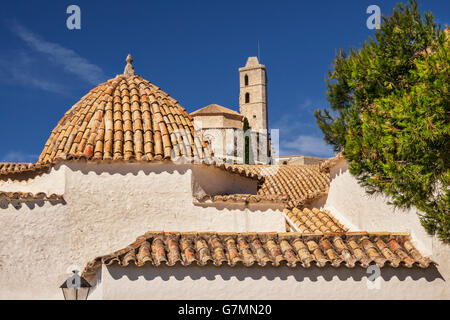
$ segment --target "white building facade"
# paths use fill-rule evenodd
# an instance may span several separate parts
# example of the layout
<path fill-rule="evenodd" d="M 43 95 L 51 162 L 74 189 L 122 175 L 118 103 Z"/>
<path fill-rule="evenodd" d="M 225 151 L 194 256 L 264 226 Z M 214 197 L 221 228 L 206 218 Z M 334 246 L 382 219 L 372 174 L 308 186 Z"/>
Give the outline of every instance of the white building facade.
<path fill-rule="evenodd" d="M 345 160 L 338 158 L 331 166 L 306 165 L 292 166 L 227 164 L 215 158 L 210 144 L 197 134 L 191 117 L 177 101 L 158 87 L 134 73 L 130 56 L 125 72 L 93 89 L 65 113 L 52 132 L 36 163 L 0 163 L 0 299 L 63 299 L 59 285 L 77 269 L 93 287 L 88 299 L 362 299 L 425 299 L 450 298 L 449 285 L 449 247 L 424 233 L 415 214 L 411 212 L 396 214 L 383 198 L 369 199 L 346 169 Z"/>

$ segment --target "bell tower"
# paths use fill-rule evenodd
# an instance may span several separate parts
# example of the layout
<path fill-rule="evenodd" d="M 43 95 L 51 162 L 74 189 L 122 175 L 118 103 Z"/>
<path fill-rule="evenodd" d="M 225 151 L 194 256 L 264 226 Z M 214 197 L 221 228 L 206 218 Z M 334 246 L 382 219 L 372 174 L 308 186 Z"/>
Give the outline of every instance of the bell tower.
<path fill-rule="evenodd" d="M 245 66 L 246 67 L 239 68 L 240 82 L 240 93 L 239 98 L 240 114 L 247 118 L 251 129 L 256 131 L 265 130 L 267 131 L 268 125 L 267 102 L 267 77 L 265 65 L 260 64 L 257 57 L 249 57 Z"/>

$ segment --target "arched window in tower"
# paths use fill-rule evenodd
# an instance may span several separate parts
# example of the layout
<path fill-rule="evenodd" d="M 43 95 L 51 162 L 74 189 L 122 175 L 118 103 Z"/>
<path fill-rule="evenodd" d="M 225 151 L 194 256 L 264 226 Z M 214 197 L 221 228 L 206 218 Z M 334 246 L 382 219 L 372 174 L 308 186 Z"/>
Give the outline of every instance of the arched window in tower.
<path fill-rule="evenodd" d="M 245 75 L 245 79 L 244 83 L 245 81 L 245 86 L 248 86 L 249 82 L 248 77 L 248 75 Z"/>
<path fill-rule="evenodd" d="M 245 103 L 250 103 L 250 95 L 251 94 L 247 93 L 245 95 Z"/>

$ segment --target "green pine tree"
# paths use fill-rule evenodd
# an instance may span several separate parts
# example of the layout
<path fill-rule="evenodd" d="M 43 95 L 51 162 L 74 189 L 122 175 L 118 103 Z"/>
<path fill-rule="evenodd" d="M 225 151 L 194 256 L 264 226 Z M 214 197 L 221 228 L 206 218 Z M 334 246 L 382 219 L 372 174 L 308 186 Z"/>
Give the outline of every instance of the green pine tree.
<path fill-rule="evenodd" d="M 334 146 L 336 152 L 343 149 L 349 164 L 349 170 L 370 193 L 383 192 L 391 197 L 393 205 L 401 207 L 414 206 L 425 213 L 421 216 L 422 224 L 430 234 L 437 234 L 443 241 L 450 241 L 450 160 L 450 96 L 449 92 L 450 76 L 450 42 L 448 36 L 435 22 L 432 13 L 420 14 L 416 1 L 409 1 L 407 5 L 397 4 L 391 17 L 383 17 L 382 27 L 376 31 L 375 39 L 370 38 L 359 50 L 351 49 L 348 55 L 341 50 L 336 55 L 333 70 L 327 74 L 327 97 L 331 110 L 316 110 L 315 115 L 318 125 L 325 135 L 325 141 Z"/>

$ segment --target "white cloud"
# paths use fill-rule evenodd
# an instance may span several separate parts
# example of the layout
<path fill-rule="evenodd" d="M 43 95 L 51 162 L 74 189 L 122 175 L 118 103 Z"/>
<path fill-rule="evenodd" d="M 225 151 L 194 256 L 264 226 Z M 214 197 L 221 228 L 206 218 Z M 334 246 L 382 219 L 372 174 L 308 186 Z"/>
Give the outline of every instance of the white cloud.
<path fill-rule="evenodd" d="M 6 155 L 1 156 L 0 161 L 3 162 L 35 162 L 37 161 L 39 156 L 35 154 L 31 154 L 25 153 L 21 151 L 10 151 L 5 154 Z"/>
<path fill-rule="evenodd" d="M 316 104 L 310 99 L 305 99 L 298 107 L 288 114 L 284 114 L 277 120 L 272 123 L 271 128 L 275 129 L 279 129 L 280 149 L 280 155 L 306 155 L 324 157 L 330 157 L 334 155 L 333 148 L 330 146 L 322 139 L 320 130 L 317 125 L 313 114 L 313 110 L 316 109 Z"/>
<path fill-rule="evenodd" d="M 12 31 L 34 50 L 47 56 L 50 61 L 62 66 L 64 70 L 76 75 L 92 84 L 97 84 L 104 81 L 105 77 L 101 68 L 91 63 L 84 58 L 78 55 L 75 51 L 66 48 L 56 43 L 48 42 L 38 35 L 33 33 L 17 22 L 10 23 Z"/>
<path fill-rule="evenodd" d="M 66 88 L 59 83 L 49 81 L 44 77 L 31 73 L 33 59 L 24 52 L 19 50 L 14 56 L 6 58 L 0 58 L 0 80 L 7 83 L 16 82 L 26 86 L 31 86 L 43 90 L 56 93 L 63 93 L 67 92 Z"/>
<path fill-rule="evenodd" d="M 334 152 L 332 147 L 326 144 L 321 137 L 310 135 L 298 135 L 294 140 L 286 141 L 280 141 L 280 151 L 282 155 L 298 155 L 298 154 L 315 156 L 324 157 L 329 157 L 333 156 Z"/>
<path fill-rule="evenodd" d="M 283 137 L 295 135 L 300 129 L 304 130 L 306 129 L 309 131 L 315 130 L 318 128 L 314 119 L 308 122 L 306 121 L 301 121 L 295 117 L 302 114 L 298 112 L 297 114 L 295 110 L 288 114 L 283 114 L 279 119 L 273 122 L 274 123 L 269 125 L 272 129 L 276 129 L 280 130 L 280 133 Z"/>

